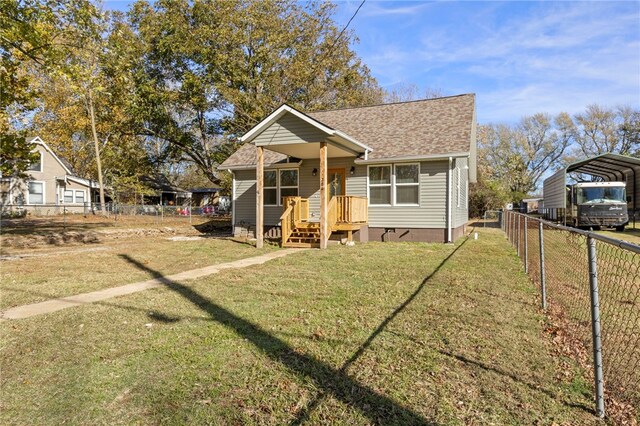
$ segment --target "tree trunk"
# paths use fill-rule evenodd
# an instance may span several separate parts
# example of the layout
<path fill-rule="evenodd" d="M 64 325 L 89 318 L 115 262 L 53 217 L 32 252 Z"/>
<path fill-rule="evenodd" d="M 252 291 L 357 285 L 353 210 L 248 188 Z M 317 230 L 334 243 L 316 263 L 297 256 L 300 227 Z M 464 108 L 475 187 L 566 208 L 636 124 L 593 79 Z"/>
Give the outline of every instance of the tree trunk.
<path fill-rule="evenodd" d="M 89 90 L 88 97 L 88 106 L 91 123 L 92 134 L 94 140 L 97 168 L 99 188 L 100 204 L 101 213 L 106 216 L 106 208 L 103 182 L 101 165 L 100 152 L 99 142 L 96 129 L 94 108 L 93 103 L 93 99 L 92 92 L 93 91 Z"/>

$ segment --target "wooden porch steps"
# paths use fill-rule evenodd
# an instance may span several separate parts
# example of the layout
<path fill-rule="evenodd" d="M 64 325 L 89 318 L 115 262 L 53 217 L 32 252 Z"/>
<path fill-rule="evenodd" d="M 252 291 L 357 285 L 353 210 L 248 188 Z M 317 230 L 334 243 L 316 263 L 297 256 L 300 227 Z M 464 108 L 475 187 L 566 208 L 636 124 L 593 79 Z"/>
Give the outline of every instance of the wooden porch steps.
<path fill-rule="evenodd" d="M 293 230 L 289 238 L 283 245 L 285 247 L 320 247 L 320 228 L 318 223 L 302 223 Z"/>

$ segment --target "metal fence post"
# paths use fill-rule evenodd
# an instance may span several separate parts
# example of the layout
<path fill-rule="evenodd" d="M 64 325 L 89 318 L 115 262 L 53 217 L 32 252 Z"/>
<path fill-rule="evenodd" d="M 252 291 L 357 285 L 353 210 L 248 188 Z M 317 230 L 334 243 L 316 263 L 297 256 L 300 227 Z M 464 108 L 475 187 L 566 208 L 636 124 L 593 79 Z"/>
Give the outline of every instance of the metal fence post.
<path fill-rule="evenodd" d="M 540 277 L 541 289 L 542 307 L 545 311 L 547 308 L 546 282 L 545 272 L 544 253 L 544 237 L 543 224 L 541 220 L 539 223 L 539 236 L 540 258 Z"/>
<path fill-rule="evenodd" d="M 527 218 L 525 215 L 524 220 L 524 261 L 525 273 L 528 273 L 528 229 Z"/>
<path fill-rule="evenodd" d="M 592 330 L 594 368 L 596 415 L 603 418 L 605 414 L 604 407 L 604 395 L 603 376 L 602 353 L 601 331 L 597 272 L 597 257 L 596 244 L 595 240 L 589 235 L 587 239 L 589 266 L 589 275 L 591 302 Z"/>

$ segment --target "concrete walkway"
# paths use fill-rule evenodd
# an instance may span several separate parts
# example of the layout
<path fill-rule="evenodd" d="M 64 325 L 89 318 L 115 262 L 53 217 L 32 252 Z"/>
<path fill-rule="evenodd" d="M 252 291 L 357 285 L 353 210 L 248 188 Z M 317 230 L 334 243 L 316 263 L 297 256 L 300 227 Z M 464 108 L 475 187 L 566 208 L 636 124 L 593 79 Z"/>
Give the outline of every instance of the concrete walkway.
<path fill-rule="evenodd" d="M 223 270 L 241 268 L 262 264 L 270 260 L 286 256 L 305 249 L 285 249 L 254 257 L 209 266 L 149 280 L 72 296 L 54 299 L 38 303 L 10 308 L 0 313 L 0 320 L 16 320 L 53 312 L 75 306 L 92 303 L 103 300 L 126 295 L 154 288 L 161 287 L 169 282 L 190 280 L 218 273 Z"/>

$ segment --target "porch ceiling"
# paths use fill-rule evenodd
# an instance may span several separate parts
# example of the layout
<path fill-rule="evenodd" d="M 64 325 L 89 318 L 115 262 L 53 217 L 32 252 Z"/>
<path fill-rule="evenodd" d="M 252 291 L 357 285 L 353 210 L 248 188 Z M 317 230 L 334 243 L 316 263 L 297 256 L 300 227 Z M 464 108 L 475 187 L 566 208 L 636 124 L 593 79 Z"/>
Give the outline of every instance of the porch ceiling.
<path fill-rule="evenodd" d="M 303 159 L 320 159 L 320 142 L 303 142 L 297 144 L 275 145 L 264 146 L 263 148 L 296 158 Z M 348 149 L 339 145 L 329 142 L 327 145 L 327 158 L 350 157 L 356 157 L 359 153 Z"/>

